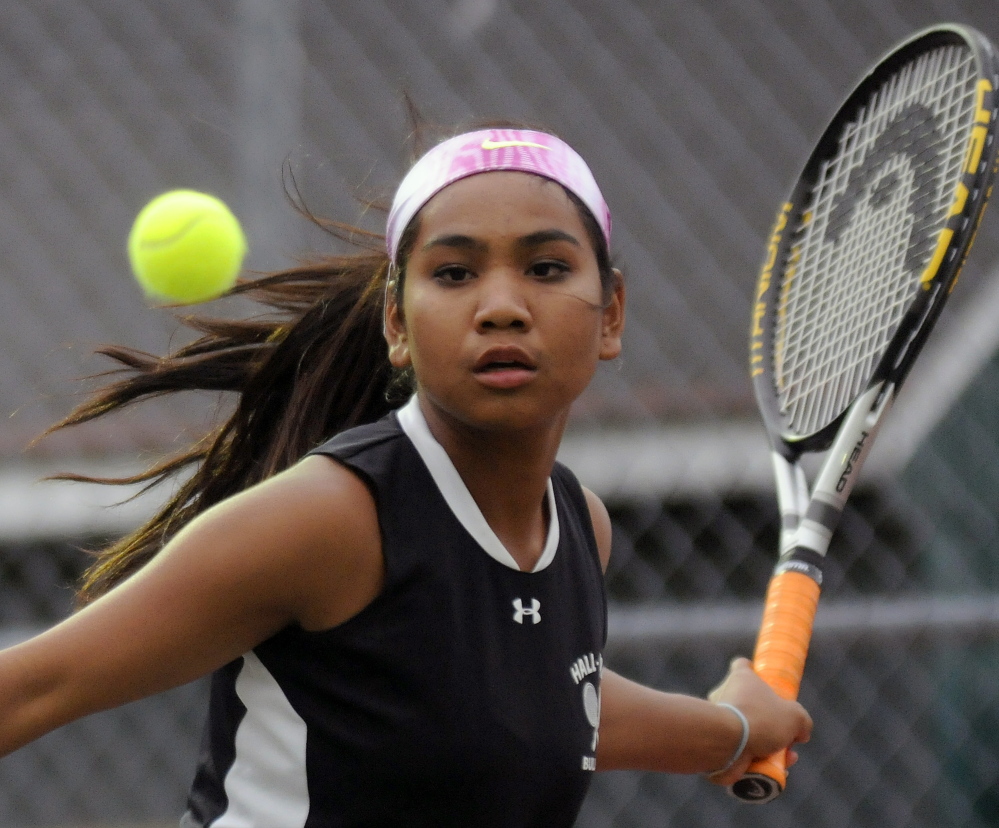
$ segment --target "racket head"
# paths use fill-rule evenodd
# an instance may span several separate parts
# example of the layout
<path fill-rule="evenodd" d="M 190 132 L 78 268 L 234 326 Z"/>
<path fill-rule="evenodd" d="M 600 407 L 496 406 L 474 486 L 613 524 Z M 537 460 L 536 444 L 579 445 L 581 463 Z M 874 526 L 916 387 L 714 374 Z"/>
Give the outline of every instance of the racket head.
<path fill-rule="evenodd" d="M 828 448 L 851 402 L 877 382 L 900 385 L 936 319 L 963 265 L 985 206 L 995 172 L 999 58 L 987 39 L 971 27 L 947 24 L 923 30 L 892 50 L 865 75 L 826 128 L 775 221 L 755 293 L 750 340 L 750 370 L 759 407 L 774 447 L 789 459 Z"/>

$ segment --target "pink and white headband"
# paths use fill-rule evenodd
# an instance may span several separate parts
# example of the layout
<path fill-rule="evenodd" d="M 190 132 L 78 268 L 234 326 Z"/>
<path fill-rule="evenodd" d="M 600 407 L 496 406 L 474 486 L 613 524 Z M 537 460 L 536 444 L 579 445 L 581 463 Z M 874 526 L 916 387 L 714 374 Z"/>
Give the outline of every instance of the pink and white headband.
<path fill-rule="evenodd" d="M 521 171 L 554 180 L 578 197 L 594 216 L 609 247 L 611 226 L 610 213 L 593 175 L 582 157 L 563 141 L 549 134 L 530 130 L 508 129 L 487 129 L 458 135 L 436 146 L 419 159 L 403 179 L 396 192 L 387 222 L 386 245 L 390 260 L 395 264 L 402 234 L 419 210 L 436 194 L 459 179 L 488 171 Z"/>

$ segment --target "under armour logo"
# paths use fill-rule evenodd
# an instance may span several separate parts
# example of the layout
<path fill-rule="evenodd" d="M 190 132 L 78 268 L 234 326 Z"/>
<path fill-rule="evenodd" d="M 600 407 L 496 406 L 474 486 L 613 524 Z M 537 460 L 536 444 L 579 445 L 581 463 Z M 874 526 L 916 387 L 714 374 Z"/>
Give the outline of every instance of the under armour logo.
<path fill-rule="evenodd" d="M 515 611 L 513 619 L 517 624 L 524 624 L 524 616 L 531 616 L 533 624 L 538 624 L 541 620 L 540 611 L 540 601 L 535 598 L 531 599 L 531 606 L 528 608 L 524 608 L 522 599 L 517 598 L 512 601 Z"/>

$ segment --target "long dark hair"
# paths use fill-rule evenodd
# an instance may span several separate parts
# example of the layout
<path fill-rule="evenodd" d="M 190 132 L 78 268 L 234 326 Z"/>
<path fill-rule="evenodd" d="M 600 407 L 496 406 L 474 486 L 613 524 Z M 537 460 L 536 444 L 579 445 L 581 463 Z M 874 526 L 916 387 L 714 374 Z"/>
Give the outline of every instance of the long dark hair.
<path fill-rule="evenodd" d="M 335 237 L 361 248 L 356 254 L 326 257 L 238 285 L 231 294 L 247 296 L 271 311 L 258 316 L 236 320 L 193 314 L 180 317 L 182 323 L 201 334 L 194 341 L 160 357 L 127 347 L 110 344 L 97 350 L 119 366 L 101 375 L 112 380 L 45 433 L 80 424 L 151 398 L 182 391 L 206 390 L 236 394 L 236 403 L 230 418 L 187 448 L 133 477 L 97 478 L 64 473 L 60 478 L 114 484 L 146 483 L 149 488 L 169 479 L 185 478 L 176 492 L 146 524 L 95 554 L 79 585 L 78 602 L 92 601 L 143 566 L 192 518 L 224 499 L 291 466 L 307 452 L 341 430 L 376 420 L 405 400 L 405 388 L 390 394 L 394 379 L 382 333 L 383 296 L 388 265 L 381 236 L 306 214 Z"/>
<path fill-rule="evenodd" d="M 149 521 L 128 535 L 93 553 L 93 562 L 79 581 L 78 603 L 91 602 L 142 567 L 190 520 L 228 497 L 290 467 L 312 449 L 344 429 L 374 421 L 404 402 L 412 390 L 410 378 L 391 369 L 383 336 L 383 308 L 389 265 L 382 235 L 313 215 L 303 203 L 291 174 L 285 174 L 290 202 L 308 219 L 356 252 L 324 257 L 264 277 L 240 282 L 230 293 L 252 299 L 270 312 L 240 320 L 193 314 L 181 316 L 179 321 L 200 334 L 194 341 L 161 357 L 115 344 L 97 350 L 119 366 L 101 375 L 111 380 L 45 434 L 92 420 L 151 398 L 177 392 L 204 390 L 236 394 L 236 406 L 228 419 L 192 445 L 135 476 L 109 479 L 62 473 L 58 478 L 120 485 L 141 483 L 150 488 L 171 479 L 184 479 L 175 493 Z M 614 277 L 606 244 L 594 218 L 574 194 L 568 193 L 580 212 L 595 248 L 606 300 L 613 288 Z M 401 302 L 407 255 L 419 227 L 416 219 L 401 239 L 399 271 L 390 288 Z M 420 128 L 411 137 L 414 159 L 425 149 L 427 128 Z"/>

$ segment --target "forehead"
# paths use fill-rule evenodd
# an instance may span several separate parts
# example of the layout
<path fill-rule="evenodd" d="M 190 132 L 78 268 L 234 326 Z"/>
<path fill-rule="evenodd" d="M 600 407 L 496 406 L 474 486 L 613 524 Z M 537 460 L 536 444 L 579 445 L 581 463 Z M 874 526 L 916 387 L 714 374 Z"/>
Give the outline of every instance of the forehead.
<path fill-rule="evenodd" d="M 492 171 L 478 174 L 456 181 L 432 197 L 419 213 L 420 235 L 425 237 L 443 232 L 505 233 L 520 230 L 531 233 L 541 227 L 560 229 L 584 239 L 586 232 L 579 210 L 559 183 L 546 178 L 528 173 L 509 171 Z"/>

